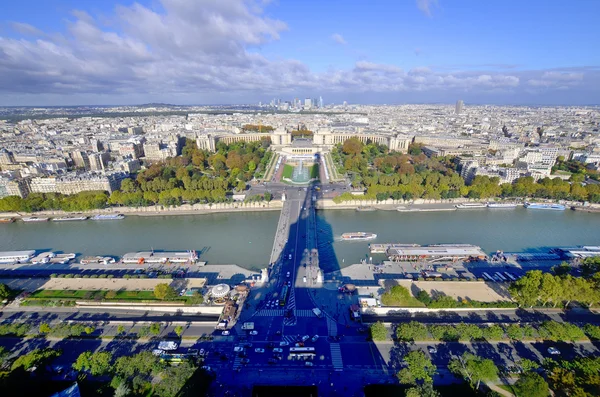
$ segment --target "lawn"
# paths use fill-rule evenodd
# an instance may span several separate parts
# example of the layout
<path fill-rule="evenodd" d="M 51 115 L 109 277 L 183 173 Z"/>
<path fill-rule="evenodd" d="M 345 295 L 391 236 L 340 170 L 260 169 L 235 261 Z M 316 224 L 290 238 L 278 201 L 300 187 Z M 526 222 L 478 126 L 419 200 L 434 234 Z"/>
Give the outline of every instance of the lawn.
<path fill-rule="evenodd" d="M 98 299 L 112 301 L 159 301 L 154 295 L 153 291 L 117 291 L 95 290 L 42 290 L 34 292 L 30 298 L 37 299 L 83 299 L 87 300 Z M 179 300 L 188 300 L 179 298 Z M 115 296 L 111 296 L 113 292 Z"/>
<path fill-rule="evenodd" d="M 314 164 L 311 168 L 310 173 L 310 178 L 313 179 L 318 179 L 319 177 L 319 166 L 318 164 Z"/>
<path fill-rule="evenodd" d="M 283 178 L 293 179 L 292 178 L 294 166 L 293 168 L 291 165 L 285 164 L 284 166 L 283 173 Z"/>

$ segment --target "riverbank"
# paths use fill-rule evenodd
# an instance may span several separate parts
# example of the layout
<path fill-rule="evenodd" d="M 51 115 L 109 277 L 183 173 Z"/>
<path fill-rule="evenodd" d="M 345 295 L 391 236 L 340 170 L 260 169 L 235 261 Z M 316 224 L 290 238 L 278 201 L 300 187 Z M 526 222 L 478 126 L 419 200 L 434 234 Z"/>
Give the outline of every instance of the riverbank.
<path fill-rule="evenodd" d="M 186 204 L 179 206 L 162 206 L 158 205 L 145 207 L 112 207 L 104 209 L 74 212 L 58 210 L 33 212 L 29 213 L 17 212 L 0 212 L 0 218 L 19 218 L 32 216 L 43 217 L 54 217 L 78 215 L 92 216 L 100 214 L 115 214 L 119 213 L 129 216 L 160 216 L 183 215 L 196 215 L 224 213 L 272 211 L 280 211 L 284 205 L 282 200 L 273 200 L 268 202 L 247 202 L 196 204 Z M 359 207 L 369 207 L 375 210 L 407 212 L 424 212 L 451 211 L 456 210 L 456 204 L 468 203 L 503 202 L 499 200 L 481 200 L 461 198 L 457 199 L 435 200 L 422 199 L 410 200 L 395 200 L 389 199 L 384 201 L 368 200 L 359 200 L 348 202 L 336 203 L 331 199 L 320 199 L 316 201 L 315 205 L 318 210 L 336 209 L 355 210 Z M 559 201 L 559 203 L 578 211 L 593 212 L 600 212 L 600 204 L 584 204 L 580 202 L 566 201 Z M 550 201 L 538 200 L 533 202 L 545 203 Z M 504 200 L 509 203 L 515 200 Z"/>
<path fill-rule="evenodd" d="M 280 200 L 273 200 L 268 202 L 230 203 L 198 204 L 186 204 L 179 206 L 165 206 L 131 207 L 112 207 L 104 209 L 75 212 L 61 211 L 63 210 L 42 211 L 27 213 L 16 212 L 10 213 L 4 212 L 0 212 L 0 218 L 18 218 L 34 216 L 39 217 L 54 217 L 74 215 L 94 216 L 100 214 L 123 214 L 129 216 L 159 216 L 182 215 L 197 215 L 221 213 L 251 212 L 270 211 L 280 211 L 284 203 Z"/>

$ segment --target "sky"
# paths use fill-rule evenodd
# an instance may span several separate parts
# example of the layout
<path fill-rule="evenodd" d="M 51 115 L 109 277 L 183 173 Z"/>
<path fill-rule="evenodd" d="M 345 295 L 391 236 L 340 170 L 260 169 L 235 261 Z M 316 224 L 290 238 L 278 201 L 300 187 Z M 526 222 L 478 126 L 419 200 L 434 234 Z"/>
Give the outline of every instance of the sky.
<path fill-rule="evenodd" d="M 597 17 L 600 13 L 600 0 L 334 0 L 113 0 L 91 1 L 67 0 L 7 0 L 0 15 L 0 106 L 124 105 L 156 102 L 178 104 L 252 104 L 277 98 L 284 100 L 322 97 L 325 103 L 401 104 L 408 103 L 453 103 L 460 98 L 467 104 L 548 105 L 577 105 L 600 104 L 600 49 Z"/>

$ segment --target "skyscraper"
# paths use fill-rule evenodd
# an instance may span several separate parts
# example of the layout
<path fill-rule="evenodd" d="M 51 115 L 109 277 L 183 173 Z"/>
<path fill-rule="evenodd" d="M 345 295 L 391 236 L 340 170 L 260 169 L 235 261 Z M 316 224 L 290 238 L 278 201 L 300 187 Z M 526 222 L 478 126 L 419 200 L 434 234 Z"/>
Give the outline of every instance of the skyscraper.
<path fill-rule="evenodd" d="M 462 112 L 464 103 L 463 100 L 458 100 L 456 103 L 455 113 L 458 114 L 460 114 Z"/>
<path fill-rule="evenodd" d="M 323 108 L 324 106 L 323 99 L 321 95 L 319 98 L 318 106 L 319 108 Z"/>

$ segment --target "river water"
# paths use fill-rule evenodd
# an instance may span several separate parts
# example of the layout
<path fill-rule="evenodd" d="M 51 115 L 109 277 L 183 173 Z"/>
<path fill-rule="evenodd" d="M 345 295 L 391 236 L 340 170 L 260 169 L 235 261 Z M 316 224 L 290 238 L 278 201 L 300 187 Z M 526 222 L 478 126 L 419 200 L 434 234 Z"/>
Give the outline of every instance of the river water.
<path fill-rule="evenodd" d="M 350 210 L 330 210 L 317 212 L 318 241 L 321 251 L 321 261 L 327 270 L 344 267 L 368 257 L 368 242 L 354 242 L 340 241 L 340 235 L 345 232 L 360 231 L 377 233 L 378 238 L 369 242 L 381 243 L 389 242 L 427 244 L 448 243 L 463 243 L 479 245 L 487 253 L 501 250 L 508 252 L 534 251 L 550 247 L 580 245 L 600 245 L 600 214 L 569 211 L 538 211 L 519 208 L 515 209 L 491 209 L 404 213 L 392 211 L 358 212 Z M 123 220 L 113 221 L 55 222 L 0 224 L 0 251 L 33 249 L 72 252 L 88 255 L 122 255 L 127 252 L 155 249 L 156 250 L 177 251 L 191 249 L 202 251 L 201 259 L 210 263 L 229 264 L 234 263 L 247 268 L 257 269 L 263 266 L 269 259 L 279 215 L 279 211 L 177 216 L 127 217 Z"/>

